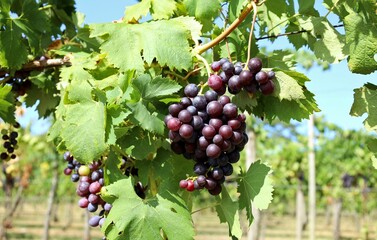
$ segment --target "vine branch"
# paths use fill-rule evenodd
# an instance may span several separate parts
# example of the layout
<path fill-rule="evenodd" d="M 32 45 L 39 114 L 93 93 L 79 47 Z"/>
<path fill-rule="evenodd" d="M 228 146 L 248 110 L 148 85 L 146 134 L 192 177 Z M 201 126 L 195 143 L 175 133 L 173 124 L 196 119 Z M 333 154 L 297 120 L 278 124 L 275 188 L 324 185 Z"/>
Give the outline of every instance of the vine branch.
<path fill-rule="evenodd" d="M 251 11 L 253 8 L 253 4 L 251 3 L 249 3 L 244 9 L 241 13 L 239 17 L 223 32 L 221 34 L 211 41 L 194 49 L 199 54 L 200 54 L 213 47 L 219 43 L 223 40 L 233 31 L 240 25 Z"/>
<path fill-rule="evenodd" d="M 276 38 L 283 36 L 286 36 L 298 34 L 309 32 L 308 30 L 301 30 L 297 31 L 294 31 L 280 34 L 274 35 L 270 35 L 257 38 L 256 37 L 256 41 L 263 40 L 263 39 Z M 344 24 L 339 24 L 337 25 L 333 25 L 334 28 L 344 27 Z"/>
<path fill-rule="evenodd" d="M 25 74 L 35 70 L 42 70 L 46 68 L 58 67 L 65 66 L 70 66 L 71 64 L 69 57 L 65 57 L 63 58 L 50 59 L 42 60 L 35 60 L 30 62 L 23 65 L 21 69 L 15 71 L 14 75 L 16 76 Z M 4 77 L 8 74 L 10 73 L 10 69 L 0 68 L 0 77 Z"/>

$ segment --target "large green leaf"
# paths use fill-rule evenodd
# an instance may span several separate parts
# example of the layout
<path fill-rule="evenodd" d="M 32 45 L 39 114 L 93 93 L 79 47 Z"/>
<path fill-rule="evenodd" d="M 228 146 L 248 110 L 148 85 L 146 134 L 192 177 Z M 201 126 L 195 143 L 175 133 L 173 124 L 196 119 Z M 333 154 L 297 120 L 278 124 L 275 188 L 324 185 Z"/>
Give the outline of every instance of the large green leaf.
<path fill-rule="evenodd" d="M 106 113 L 104 104 L 100 102 L 90 101 L 73 104 L 69 104 L 65 106 L 66 110 L 63 124 L 62 122 L 61 137 L 65 144 L 65 145 L 72 154 L 76 158 L 80 161 L 88 163 L 97 160 L 104 152 L 107 148 L 107 144 L 105 142 Z"/>
<path fill-rule="evenodd" d="M 369 130 L 377 130 L 377 86 L 371 83 L 367 83 L 362 87 L 354 90 L 354 101 L 350 111 L 350 115 L 360 117 L 367 113 L 368 115 L 364 121 L 365 127 Z"/>
<path fill-rule="evenodd" d="M 185 0 L 183 3 L 187 9 L 189 15 L 195 17 L 198 21 L 202 23 L 203 27 L 203 32 L 207 32 L 213 28 L 212 24 L 214 19 L 218 16 L 221 10 L 221 5 L 219 1 L 217 0 L 207 1 L 209 0 Z"/>
<path fill-rule="evenodd" d="M 197 34 L 198 30 L 202 26 L 190 17 L 180 17 L 169 20 L 163 20 L 151 22 L 147 22 L 142 24 L 129 24 L 125 23 L 113 24 L 98 24 L 92 25 L 93 30 L 91 36 L 102 36 L 105 40 L 101 46 L 102 51 L 108 54 L 108 59 L 117 67 L 124 71 L 131 70 L 136 70 L 140 72 L 144 71 L 144 62 L 151 65 L 153 61 L 157 61 L 162 66 L 167 66 L 172 69 L 176 68 L 177 70 L 188 69 L 192 66 L 192 58 L 191 49 L 189 41 L 193 33 Z"/>
<path fill-rule="evenodd" d="M 2 85 L 4 86 L 0 86 L 0 117 L 3 121 L 11 123 L 15 123 L 15 119 L 14 112 L 15 112 L 14 99 L 15 99 L 13 93 L 11 92 L 12 88 L 11 86 L 7 85 Z"/>
<path fill-rule="evenodd" d="M 249 224 L 251 224 L 253 220 L 252 211 L 252 205 L 259 209 L 266 209 L 271 201 L 273 188 L 268 176 L 271 168 L 264 164 L 259 161 L 257 161 L 250 166 L 246 173 L 241 171 L 238 182 L 238 192 L 240 193 L 239 200 L 239 210 L 246 209 L 247 215 L 248 220 L 249 218 Z"/>
<path fill-rule="evenodd" d="M 135 121 L 133 121 L 144 129 L 157 134 L 163 135 L 165 127 L 164 123 L 161 119 L 157 117 L 157 113 L 151 113 L 144 104 L 144 103 L 140 101 L 141 102 L 127 104 L 127 106 L 133 111 L 132 116 L 133 116 Z"/>
<path fill-rule="evenodd" d="M 133 81 L 133 83 L 139 91 L 141 94 L 142 98 L 148 100 L 152 100 L 152 99 L 170 95 L 178 91 L 182 88 L 178 83 L 170 79 L 159 76 L 155 78 L 151 79 L 151 75 L 145 74 L 140 76 Z"/>
<path fill-rule="evenodd" d="M 169 18 L 173 14 L 177 7 L 176 4 L 177 3 L 173 0 L 143 0 L 141 2 L 131 6 L 127 7 L 125 11 L 125 19 L 127 22 L 131 21 L 136 21 L 140 19 L 141 17 L 145 16 L 150 12 L 154 20 L 155 19 L 165 19 Z"/>
<path fill-rule="evenodd" d="M 167 238 L 170 240 L 189 240 L 193 239 L 194 231 L 190 213 L 185 205 L 184 201 L 180 197 L 173 193 L 167 192 L 143 200 L 135 194 L 131 178 L 127 178 L 116 182 L 106 187 L 106 195 L 110 196 L 116 200 L 112 202 L 113 207 L 106 219 L 102 230 L 109 239 L 118 240 L 147 240 L 145 239 L 162 240 Z"/>
<path fill-rule="evenodd" d="M 223 188 L 221 194 L 221 200 L 220 204 L 216 206 L 216 211 L 219 217 L 221 223 L 225 222 L 228 224 L 229 228 L 229 236 L 234 237 L 237 239 L 241 239 L 242 235 L 242 233 L 239 216 L 239 206 L 238 202 L 232 200 L 232 199 L 227 190 L 227 189 Z"/>
<path fill-rule="evenodd" d="M 358 13 L 353 13 L 345 17 L 344 21 L 346 32 L 346 40 L 349 47 L 350 55 L 348 61 L 348 65 L 350 70 L 355 73 L 369 74 L 377 70 L 377 61 L 373 58 L 377 52 L 377 28 L 376 24 L 377 20 L 377 16 L 371 19 L 367 19 Z"/>

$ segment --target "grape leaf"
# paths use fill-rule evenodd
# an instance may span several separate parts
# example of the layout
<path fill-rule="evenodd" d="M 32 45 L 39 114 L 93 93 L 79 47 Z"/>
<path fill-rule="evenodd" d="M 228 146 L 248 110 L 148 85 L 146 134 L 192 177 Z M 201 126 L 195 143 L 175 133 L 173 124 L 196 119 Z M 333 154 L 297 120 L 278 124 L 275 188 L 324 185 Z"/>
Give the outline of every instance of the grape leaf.
<path fill-rule="evenodd" d="M 120 169 L 119 170 L 120 161 L 114 151 L 110 151 L 110 152 L 106 161 L 106 163 L 104 167 L 104 178 L 106 185 L 108 185 L 115 182 L 125 178 L 127 177 L 122 173 Z"/>
<path fill-rule="evenodd" d="M 11 93 L 12 87 L 8 85 L 2 85 L 4 86 L 0 86 L 0 118 L 4 121 L 9 123 L 13 123 L 15 122 L 15 118 L 14 114 L 15 110 L 14 101 L 15 98 L 12 92 Z"/>
<path fill-rule="evenodd" d="M 132 115 L 134 119 L 133 119 L 135 123 L 136 124 L 140 126 L 144 129 L 157 134 L 163 135 L 165 127 L 164 123 L 161 119 L 157 117 L 155 113 L 150 113 L 146 107 L 143 103 L 139 101 L 140 102 L 134 103 L 128 103 L 127 105 L 132 111 Z"/>
<path fill-rule="evenodd" d="M 125 16 L 124 20 L 128 22 L 138 21 L 142 16 L 146 16 L 149 11 L 154 19 L 167 19 L 173 14 L 177 7 L 176 6 L 176 2 L 173 0 L 143 0 L 141 2 L 131 6 L 127 7 L 125 12 Z"/>
<path fill-rule="evenodd" d="M 371 19 L 364 17 L 358 13 L 352 13 L 347 16 L 344 19 L 345 28 L 346 32 L 346 40 L 349 47 L 350 55 L 348 61 L 348 66 L 351 71 L 355 73 L 368 74 L 373 72 L 377 70 L 377 62 L 374 58 L 374 56 L 377 52 L 377 27 L 375 23 L 377 22 L 377 17 L 375 13 L 371 13 Z"/>
<path fill-rule="evenodd" d="M 61 136 L 65 145 L 75 158 L 84 163 L 88 163 L 98 159 L 107 148 L 107 144 L 105 142 L 106 110 L 104 104 L 100 102 L 89 101 L 65 105 L 66 111 L 64 117 L 64 122 L 62 123 Z"/>
<path fill-rule="evenodd" d="M 151 22 L 147 22 L 142 24 L 128 24 L 124 23 L 112 24 L 98 24 L 92 25 L 91 37 L 102 36 L 105 40 L 100 47 L 103 52 L 108 54 L 108 59 L 117 67 L 124 71 L 131 70 L 136 70 L 140 72 L 144 71 L 144 62 L 150 65 L 153 61 L 157 61 L 162 66 L 166 66 L 179 70 L 191 68 L 192 62 L 192 57 L 190 44 L 188 40 L 193 32 L 197 33 L 200 28 L 200 24 L 190 17 L 180 17 L 169 20 L 163 20 Z"/>
<path fill-rule="evenodd" d="M 27 55 L 28 53 L 27 48 L 22 40 L 23 40 L 22 35 L 22 30 L 17 27 L 10 24 L 10 28 L 6 31 L 0 31 L 0 49 L 3 51 L 0 51 L 0 66 L 1 66 L 13 69 L 21 68 L 22 65 L 27 62 Z"/>
<path fill-rule="evenodd" d="M 299 13 L 309 15 L 315 16 L 319 16 L 319 15 L 318 11 L 314 9 L 315 0 L 298 0 L 299 8 Z"/>
<path fill-rule="evenodd" d="M 317 57 L 331 63 L 336 63 L 342 60 L 346 57 L 345 38 L 330 24 L 326 18 L 322 17 L 310 17 L 306 18 L 299 18 L 300 27 L 312 33 L 312 36 L 317 38 L 317 40 L 308 44 L 313 50 Z"/>
<path fill-rule="evenodd" d="M 364 124 L 367 130 L 377 130 L 377 86 L 371 83 L 367 83 L 362 87 L 354 90 L 354 101 L 351 108 L 350 113 L 351 116 L 355 116 L 360 117 L 365 113 L 369 115 L 364 119 Z"/>
<path fill-rule="evenodd" d="M 246 173 L 242 171 L 239 177 L 238 183 L 239 185 L 237 190 L 240 194 L 239 199 L 239 209 L 241 210 L 245 208 L 247 213 L 247 217 L 249 221 L 249 225 L 253 222 L 252 209 L 252 202 L 253 206 L 259 209 L 266 209 L 271 201 L 273 188 L 269 179 L 268 175 L 270 171 L 270 167 L 267 166 L 259 161 L 258 161 L 250 165 L 250 166 Z"/>
<path fill-rule="evenodd" d="M 134 128 L 127 133 L 127 134 L 120 138 L 117 142 L 121 147 L 122 149 L 126 149 L 127 154 L 137 159 L 141 160 L 146 158 L 150 154 L 154 154 L 161 145 L 163 141 L 150 133 L 145 131 L 138 127 L 134 127 Z"/>
<path fill-rule="evenodd" d="M 143 74 L 135 79 L 133 83 L 139 91 L 140 92 L 143 99 L 150 100 L 154 98 L 160 98 L 158 97 L 168 96 L 180 90 L 182 87 L 176 82 L 167 78 L 162 78 L 164 77 L 158 76 L 151 80 L 151 76 L 147 74 Z"/>
<path fill-rule="evenodd" d="M 285 0 L 276 0 L 274 1 L 267 1 L 262 5 L 258 7 L 258 15 L 259 19 L 261 19 L 260 23 L 260 27 L 261 35 L 277 35 L 281 33 L 281 28 L 279 27 L 275 27 L 281 25 L 280 23 L 285 21 L 288 19 L 287 18 L 286 14 L 282 14 L 286 11 L 286 6 Z"/>
<path fill-rule="evenodd" d="M 234 237 L 237 239 L 241 239 L 242 235 L 241 225 L 240 224 L 239 211 L 239 206 L 238 202 L 234 201 L 233 201 L 226 188 L 224 186 L 221 193 L 221 199 L 217 198 L 220 200 L 220 204 L 216 206 L 216 211 L 219 217 L 221 223 L 225 222 L 228 223 L 229 229 L 229 236 Z"/>
<path fill-rule="evenodd" d="M 101 230 L 108 236 L 115 236 L 111 239 L 125 240 L 132 239 L 132 240 L 159 239 L 164 240 L 163 234 L 170 240 L 186 240 L 193 239 L 194 231 L 190 213 L 185 205 L 184 201 L 178 196 L 169 192 L 165 192 L 143 200 L 136 195 L 130 177 L 116 182 L 106 187 L 106 194 L 116 198 L 112 204 L 113 206 Z"/>
<path fill-rule="evenodd" d="M 206 0 L 185 0 L 183 3 L 185 6 L 189 14 L 189 16 L 194 16 L 203 26 L 203 32 L 206 32 L 212 29 L 212 22 L 218 15 L 221 9 L 221 5 L 219 1 L 217 0 L 210 1 Z"/>

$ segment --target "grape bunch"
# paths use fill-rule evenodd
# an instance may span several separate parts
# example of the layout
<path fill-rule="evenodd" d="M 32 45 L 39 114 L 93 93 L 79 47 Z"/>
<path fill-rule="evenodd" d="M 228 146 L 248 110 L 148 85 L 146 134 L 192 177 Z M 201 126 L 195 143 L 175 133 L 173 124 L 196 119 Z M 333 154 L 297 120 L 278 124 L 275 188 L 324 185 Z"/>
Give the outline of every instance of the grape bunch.
<path fill-rule="evenodd" d="M 16 130 L 20 127 L 20 125 L 17 121 L 16 123 L 7 128 L 8 129 L 5 128 L 1 130 L 4 151 L 0 153 L 0 159 L 5 160 L 14 159 L 17 157 L 14 150 L 18 148 L 18 143 L 17 139 L 19 134 Z"/>
<path fill-rule="evenodd" d="M 225 93 L 227 89 L 229 93 L 233 94 L 237 94 L 243 89 L 250 93 L 254 94 L 258 91 L 265 95 L 272 94 L 275 88 L 274 83 L 272 80 L 275 76 L 275 73 L 272 71 L 267 71 L 269 72 L 262 71 L 262 63 L 261 59 L 255 57 L 249 60 L 247 64 L 247 69 L 244 69 L 241 62 L 238 62 L 234 64 L 230 62 L 224 58 L 211 64 L 211 69 L 219 74 L 213 74 L 209 77 L 208 82 L 208 86 L 221 95 Z"/>
<path fill-rule="evenodd" d="M 240 158 L 240 152 L 244 147 L 248 140 L 247 134 L 245 132 L 246 127 L 244 114 L 239 114 L 237 106 L 233 104 L 228 96 L 220 94 L 213 90 L 208 90 L 202 95 L 198 94 L 200 89 L 194 84 L 188 84 L 184 89 L 185 97 L 183 97 L 179 103 L 174 103 L 169 106 L 169 113 L 165 118 L 165 123 L 169 131 L 169 137 L 171 141 L 171 150 L 177 154 L 182 154 L 186 159 L 192 159 L 196 162 L 193 171 L 197 176 L 182 180 L 179 185 L 183 188 L 189 191 L 206 188 L 211 195 L 218 195 L 222 189 L 221 185 L 225 180 L 225 176 L 230 176 L 233 172 L 233 168 L 232 164 L 237 162 Z"/>
<path fill-rule="evenodd" d="M 64 153 L 64 158 L 67 162 L 67 166 L 64 170 L 64 174 L 68 176 L 69 174 L 71 177 L 71 182 L 78 182 L 76 190 L 77 195 L 81 197 L 78 202 L 79 208 L 86 208 L 90 212 L 96 212 L 101 205 L 102 209 L 99 214 L 94 216 L 89 219 L 89 225 L 93 227 L 102 226 L 105 220 L 107 215 L 111 209 L 112 205 L 104 201 L 99 195 L 101 190 L 104 185 L 103 170 L 101 166 L 102 165 L 101 161 L 96 161 L 88 165 L 82 164 L 75 159 L 69 152 Z"/>

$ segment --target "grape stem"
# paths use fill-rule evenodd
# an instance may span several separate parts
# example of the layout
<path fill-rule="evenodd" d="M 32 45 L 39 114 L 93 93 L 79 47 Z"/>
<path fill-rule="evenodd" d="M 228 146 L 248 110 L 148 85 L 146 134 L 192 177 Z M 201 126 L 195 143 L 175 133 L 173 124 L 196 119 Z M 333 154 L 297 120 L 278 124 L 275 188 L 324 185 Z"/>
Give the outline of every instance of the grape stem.
<path fill-rule="evenodd" d="M 196 54 L 196 57 L 201 61 L 202 61 L 206 68 L 207 73 L 208 77 L 211 75 L 211 69 L 206 59 L 200 55 L 198 54 Z M 200 89 L 201 87 L 199 94 L 202 94 L 203 89 L 208 85 L 208 81 L 207 81 L 204 83 L 200 84 Z"/>
<path fill-rule="evenodd" d="M 199 46 L 194 49 L 194 52 L 201 54 L 209 49 L 213 47 L 219 43 L 223 40 L 240 25 L 251 11 L 253 8 L 253 4 L 255 7 L 255 4 L 252 0 L 252 3 L 249 3 L 243 10 L 240 15 L 227 29 L 214 39 L 211 41 L 203 45 Z"/>
<path fill-rule="evenodd" d="M 201 208 L 196 210 L 192 212 L 191 211 L 191 215 L 192 215 L 198 212 L 202 211 L 206 209 L 212 208 L 220 205 L 221 203 L 220 202 L 216 202 L 216 204 L 215 204 Z"/>
<path fill-rule="evenodd" d="M 248 51 L 247 58 L 245 66 L 245 70 L 247 68 L 249 60 L 250 60 L 251 56 L 251 46 L 253 33 L 256 20 L 257 14 L 257 7 L 255 3 L 255 2 L 252 1 L 251 3 L 253 7 L 254 14 L 253 15 L 253 20 L 251 26 L 249 37 L 248 44 Z"/>

